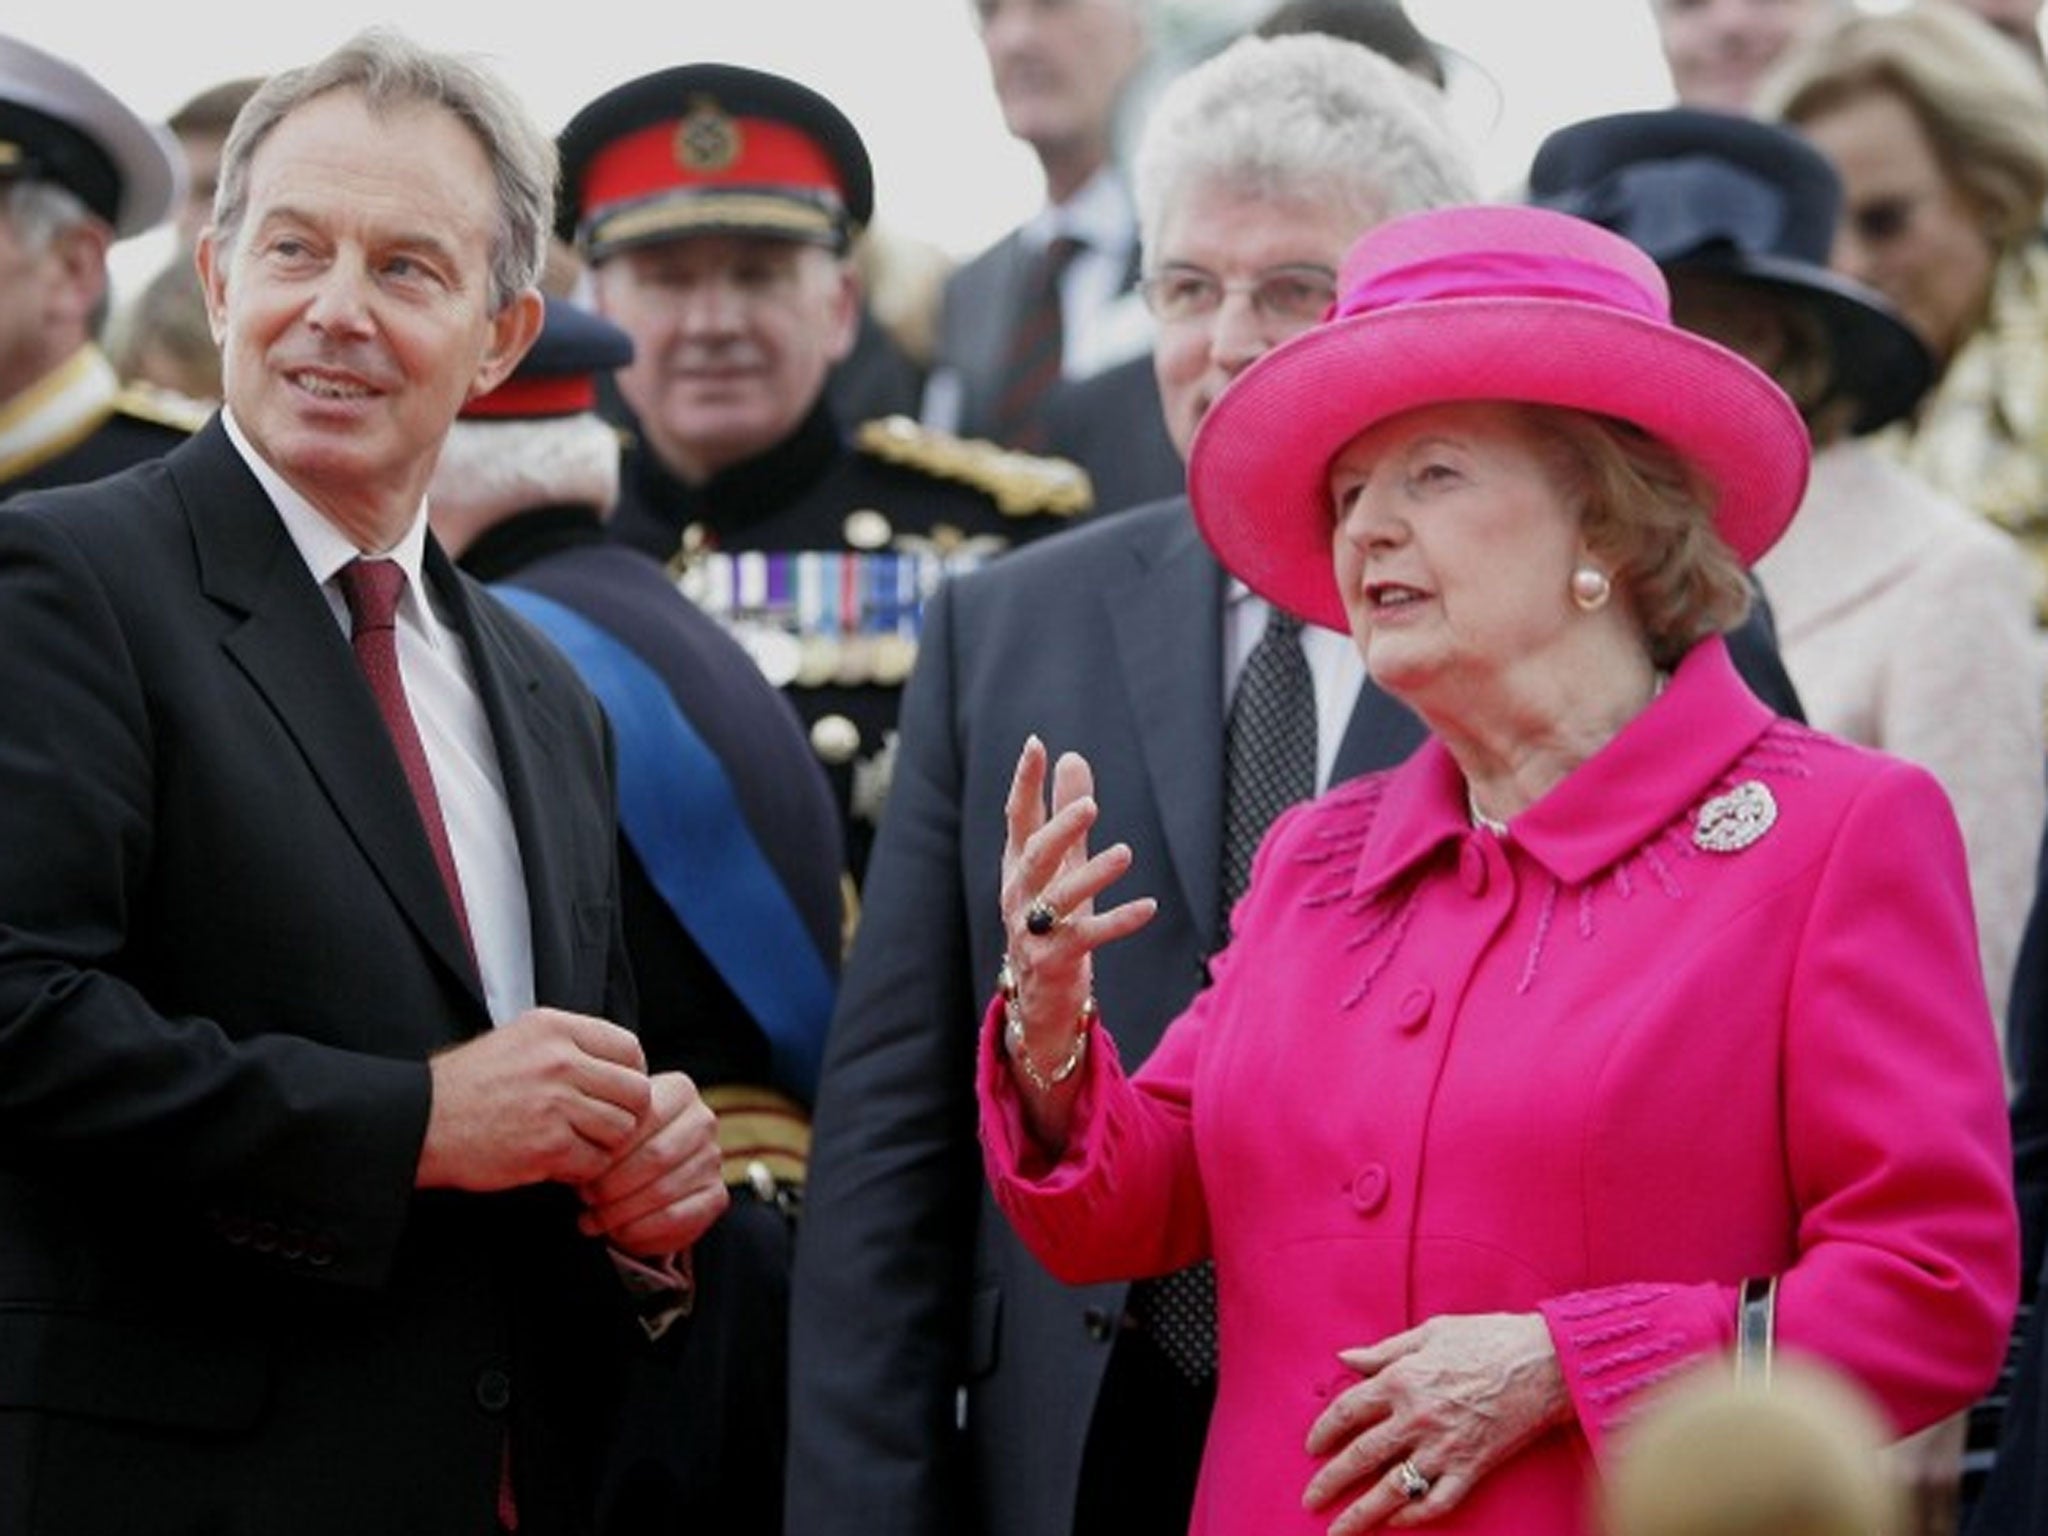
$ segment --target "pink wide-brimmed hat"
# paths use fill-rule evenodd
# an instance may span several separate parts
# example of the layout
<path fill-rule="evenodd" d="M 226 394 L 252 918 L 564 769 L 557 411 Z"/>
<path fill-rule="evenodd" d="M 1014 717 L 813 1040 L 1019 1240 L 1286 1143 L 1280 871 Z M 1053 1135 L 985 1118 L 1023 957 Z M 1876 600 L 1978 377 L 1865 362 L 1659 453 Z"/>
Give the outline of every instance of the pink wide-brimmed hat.
<path fill-rule="evenodd" d="M 1419 406 L 1461 401 L 1513 401 L 1574 408 L 1627 420 L 1667 444 L 1697 469 L 1714 492 L 1714 526 L 1739 559 L 1750 564 L 1782 534 L 1804 494 L 1811 452 L 1807 429 L 1792 402 L 1762 372 L 1733 352 L 1671 324 L 1666 282 L 1652 259 L 1628 241 L 1582 219 L 1532 206 L 1483 206 L 1435 210 L 1394 219 L 1363 235 L 1346 257 L 1329 317 L 1251 364 L 1209 407 L 1191 446 L 1188 481 L 1198 528 L 1227 568 L 1263 597 L 1326 628 L 1349 629 L 1334 573 L 1327 467 L 1346 443 L 1378 422 Z"/>

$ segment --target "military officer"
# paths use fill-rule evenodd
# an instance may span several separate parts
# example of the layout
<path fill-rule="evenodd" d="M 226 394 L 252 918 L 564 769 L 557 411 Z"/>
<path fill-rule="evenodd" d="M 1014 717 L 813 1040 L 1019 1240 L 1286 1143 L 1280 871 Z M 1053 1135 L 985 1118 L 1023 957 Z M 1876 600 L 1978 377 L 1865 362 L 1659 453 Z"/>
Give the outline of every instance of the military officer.
<path fill-rule="evenodd" d="M 557 642 L 606 710 L 617 751 L 622 913 L 649 1065 L 686 1070 L 715 1111 L 732 1207 L 692 1250 L 698 1297 L 691 1318 L 634 1360 L 626 1410 L 603 1484 L 599 1532 L 639 1532 L 701 1526 L 734 1536 L 779 1536 L 787 1416 L 783 1382 L 794 1215 L 802 1192 L 812 1102 L 839 968 L 841 863 L 839 815 L 789 704 L 748 663 L 728 634 L 680 593 L 657 562 L 604 536 L 603 519 L 618 495 L 619 437 L 596 413 L 595 375 L 625 363 L 633 345 L 620 329 L 566 301 L 549 298 L 543 332 L 507 382 L 466 405 L 443 449 L 428 498 L 434 534 L 460 565 Z"/>
<path fill-rule="evenodd" d="M 770 679 L 788 690 L 841 801 L 851 867 L 857 877 L 886 791 L 899 691 L 914 658 L 923 601 L 940 579 L 1023 541 L 1068 526 L 1092 501 L 1085 475 L 1075 467 L 933 432 L 903 417 L 846 426 L 834 418 L 825 390 L 829 370 L 852 346 L 861 298 L 849 249 L 873 211 L 873 179 L 867 152 L 849 119 L 817 92 L 778 76 L 729 65 L 690 65 L 660 71 L 618 86 L 581 110 L 562 133 L 561 233 L 587 258 L 592 303 L 635 338 L 636 359 L 614 376 L 619 423 L 631 436 L 613 535 L 668 562 L 687 591 L 731 628 Z"/>
<path fill-rule="evenodd" d="M 163 453 L 187 436 L 205 416 L 204 407 L 124 387 L 95 339 L 108 303 L 107 253 L 115 241 L 148 230 L 166 217 L 179 190 L 180 166 L 169 131 L 146 122 L 77 66 L 13 37 L 0 35 L 0 501 L 27 489 L 91 480 Z"/>

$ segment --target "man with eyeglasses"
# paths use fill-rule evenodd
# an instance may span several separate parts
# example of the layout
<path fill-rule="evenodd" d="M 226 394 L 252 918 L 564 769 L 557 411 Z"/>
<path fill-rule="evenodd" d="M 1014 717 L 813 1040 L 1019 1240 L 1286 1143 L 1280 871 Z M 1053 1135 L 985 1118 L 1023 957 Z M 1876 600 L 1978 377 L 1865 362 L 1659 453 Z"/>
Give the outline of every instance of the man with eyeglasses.
<path fill-rule="evenodd" d="M 972 1090 L 976 1022 L 994 984 L 1002 942 L 993 901 L 1012 766 L 1028 733 L 1091 758 L 1105 808 L 1100 843 L 1129 842 L 1160 912 L 1141 933 L 1102 956 L 1095 983 L 1131 1065 L 1199 986 L 1225 928 L 1226 716 L 1247 658 L 1267 627 L 1266 605 L 1225 578 L 1179 497 L 1105 518 L 946 585 L 928 606 L 919 663 L 906 693 L 896 790 L 870 866 L 863 913 L 828 1042 L 794 1296 L 787 1536 L 1183 1536 L 1212 1387 L 1165 1304 L 1180 1285 L 1064 1287 L 1027 1255 L 983 1189 Z M 1426 87 L 1363 47 L 1326 37 L 1243 40 L 1176 79 L 1155 106 L 1135 169 L 1165 427 L 1184 454 L 1207 407 L 1238 372 L 1322 315 L 1350 241 L 1384 216 L 1474 197 L 1471 173 Z M 1422 739 L 1419 722 L 1371 686 L 1344 636 L 1310 632 L 1295 654 L 1311 685 L 1316 786 L 1403 758 Z"/>

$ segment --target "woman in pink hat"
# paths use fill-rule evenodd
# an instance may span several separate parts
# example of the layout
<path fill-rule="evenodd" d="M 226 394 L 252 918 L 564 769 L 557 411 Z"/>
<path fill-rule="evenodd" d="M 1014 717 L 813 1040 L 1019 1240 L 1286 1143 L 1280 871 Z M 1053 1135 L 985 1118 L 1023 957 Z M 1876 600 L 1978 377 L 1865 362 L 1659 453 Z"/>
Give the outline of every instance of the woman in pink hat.
<path fill-rule="evenodd" d="M 1656 264 L 1619 236 L 1547 209 L 1449 209 L 1385 222 L 1352 248 L 1329 319 L 1255 363 L 1210 408 L 1189 462 L 1196 519 L 1226 566 L 1269 601 L 1354 638 L 1374 679 L 1420 714 L 1431 738 L 1404 766 L 1336 788 L 1273 825 L 1208 987 L 1135 1076 L 1126 1076 L 1091 998 L 1091 952 L 1144 924 L 1152 902 L 1104 895 L 1131 865 L 1123 847 L 1087 848 L 1096 813 L 1088 763 L 1026 744 L 1010 800 L 1000 896 L 1010 948 L 978 1064 L 986 1164 L 1000 1204 L 1043 1262 L 1070 1283 L 1156 1273 L 1213 1256 L 1219 1285 L 1220 1379 L 1194 1524 L 1199 1533 L 1353 1532 L 1383 1524 L 1531 1536 L 1590 1528 L 1589 1472 L 1651 1387 L 1732 1347 L 1742 1316 L 1757 1341 L 1827 1359 L 1873 1394 L 1902 1433 L 1964 1408 L 1996 1375 L 2015 1299 L 2016 1239 L 2001 1085 L 1954 816 L 1926 771 L 1773 716 L 1739 681 L 1721 636 L 1749 602 L 1744 570 L 1784 531 L 1807 479 L 1808 436 L 1791 402 L 1748 362 L 1674 326 Z"/>

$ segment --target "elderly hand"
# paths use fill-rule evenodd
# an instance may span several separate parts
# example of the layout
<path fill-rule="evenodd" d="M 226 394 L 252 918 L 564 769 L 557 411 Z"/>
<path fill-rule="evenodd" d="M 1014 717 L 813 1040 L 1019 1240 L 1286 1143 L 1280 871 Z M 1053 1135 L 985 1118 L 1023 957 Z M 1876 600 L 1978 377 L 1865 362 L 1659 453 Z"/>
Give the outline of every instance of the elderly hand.
<path fill-rule="evenodd" d="M 1361 1377 L 1333 1401 L 1311 1428 L 1306 1450 L 1326 1463 L 1306 1487 L 1303 1504 L 1311 1510 L 1327 1509 L 1349 1495 L 1353 1501 L 1329 1527 L 1331 1536 L 1343 1536 L 1380 1525 L 1411 1526 L 1438 1518 L 1459 1504 L 1480 1478 L 1549 1428 L 1568 1421 L 1572 1410 L 1556 1353 L 1543 1319 L 1534 1313 L 1442 1316 L 1368 1347 L 1342 1351 L 1338 1357 Z M 1411 1481 L 1414 1473 L 1427 1483 L 1426 1490 Z"/>
<path fill-rule="evenodd" d="M 1000 896 L 1010 968 L 1023 1021 L 1023 1047 L 1039 1065 L 1068 1059 L 1092 991 L 1092 950 L 1141 928 L 1157 910 L 1153 898 L 1140 898 L 1097 913 L 1094 900 L 1131 866 L 1131 849 L 1120 843 L 1088 856 L 1085 840 L 1097 817 L 1091 767 L 1080 754 L 1064 753 L 1052 770 L 1050 815 L 1046 804 L 1047 754 L 1044 744 L 1032 735 L 1021 752 L 1006 805 L 1006 839 L 1002 862 Z M 1071 1091 L 1027 1096 L 1035 1134 L 1052 1149 L 1064 1144 L 1063 1106 L 1072 1099 Z M 1055 1097 L 1061 1109 L 1042 1102 Z"/>
<path fill-rule="evenodd" d="M 714 1115 L 690 1079 L 679 1071 L 654 1074 L 649 1108 L 608 1168 L 579 1189 L 587 1207 L 578 1224 L 587 1235 L 602 1236 L 621 1251 L 647 1257 L 685 1251 L 726 1209 L 730 1198 L 723 1176 Z"/>

